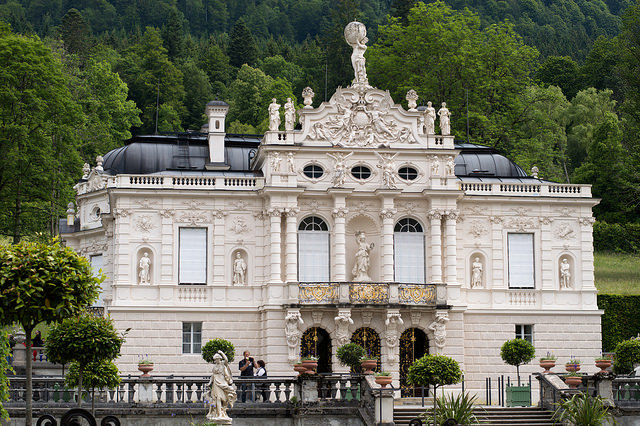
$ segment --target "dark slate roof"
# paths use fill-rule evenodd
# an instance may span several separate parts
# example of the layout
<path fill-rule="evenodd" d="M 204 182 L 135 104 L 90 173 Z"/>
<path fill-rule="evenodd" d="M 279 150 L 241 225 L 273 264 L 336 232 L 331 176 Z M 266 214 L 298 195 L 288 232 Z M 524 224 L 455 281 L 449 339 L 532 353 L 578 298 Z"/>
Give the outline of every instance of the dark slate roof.
<path fill-rule="evenodd" d="M 460 154 L 455 158 L 455 173 L 457 177 L 500 177 L 513 178 L 527 177 L 527 173 L 522 168 L 512 161 L 497 152 L 494 148 L 468 143 L 455 144 L 455 148 L 460 150 Z"/>

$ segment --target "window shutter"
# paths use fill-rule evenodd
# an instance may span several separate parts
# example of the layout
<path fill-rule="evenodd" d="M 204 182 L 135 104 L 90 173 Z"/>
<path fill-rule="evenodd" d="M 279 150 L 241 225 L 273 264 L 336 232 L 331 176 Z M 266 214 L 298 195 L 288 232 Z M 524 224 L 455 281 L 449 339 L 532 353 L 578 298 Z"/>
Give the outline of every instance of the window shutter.
<path fill-rule="evenodd" d="M 424 234 L 417 232 L 396 232 L 394 235 L 394 252 L 395 274 L 395 281 L 402 283 L 425 283 L 425 266 L 424 243 Z"/>
<path fill-rule="evenodd" d="M 299 282 L 327 282 L 330 280 L 329 267 L 330 258 L 329 257 L 329 233 L 322 231 L 298 231 L 298 249 L 299 257 L 298 261 L 299 277 Z"/>
<path fill-rule="evenodd" d="M 207 258 L 207 232 L 206 228 L 180 228 L 179 271 L 179 280 L 180 284 L 206 284 Z"/>
<path fill-rule="evenodd" d="M 533 234 L 515 233 L 510 233 L 508 236 L 508 265 L 509 287 L 514 288 L 535 288 L 534 271 Z"/>

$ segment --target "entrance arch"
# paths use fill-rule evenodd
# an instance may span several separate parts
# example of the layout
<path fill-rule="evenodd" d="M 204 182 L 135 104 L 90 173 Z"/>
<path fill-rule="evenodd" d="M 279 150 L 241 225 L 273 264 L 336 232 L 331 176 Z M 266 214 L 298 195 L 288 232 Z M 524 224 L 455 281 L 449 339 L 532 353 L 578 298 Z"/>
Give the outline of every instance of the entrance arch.
<path fill-rule="evenodd" d="M 312 356 L 318 357 L 318 362 L 317 373 L 332 373 L 332 366 L 331 362 L 332 350 L 331 340 L 328 331 L 318 327 L 313 327 L 306 330 L 302 335 L 300 349 L 300 358 Z"/>
<path fill-rule="evenodd" d="M 415 360 L 420 358 L 429 353 L 429 348 L 428 339 L 425 333 L 421 330 L 417 328 L 409 328 L 402 333 L 400 339 L 400 377 L 401 397 L 407 397 L 422 396 L 422 389 L 413 386 L 407 383 L 408 370 Z M 428 391 L 425 389 L 425 396 Z"/>
<path fill-rule="evenodd" d="M 351 337 L 351 342 L 362 346 L 365 350 L 368 357 L 375 358 L 377 359 L 377 365 L 376 370 L 379 371 L 381 350 L 381 341 L 377 332 L 371 328 L 367 327 L 363 327 L 356 330 Z"/>

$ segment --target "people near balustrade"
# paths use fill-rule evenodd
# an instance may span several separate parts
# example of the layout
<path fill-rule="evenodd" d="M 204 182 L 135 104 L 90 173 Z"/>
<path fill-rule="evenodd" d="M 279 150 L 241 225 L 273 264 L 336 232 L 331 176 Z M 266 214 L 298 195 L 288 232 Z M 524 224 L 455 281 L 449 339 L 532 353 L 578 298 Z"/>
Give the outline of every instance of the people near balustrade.
<path fill-rule="evenodd" d="M 259 360 L 255 363 L 257 364 L 257 368 L 255 376 L 261 378 L 267 378 L 266 364 L 265 364 L 264 360 Z M 263 402 L 269 402 L 269 386 L 268 382 L 263 384 L 259 384 L 258 389 L 261 393 Z"/>
<path fill-rule="evenodd" d="M 255 363 L 254 358 L 250 357 L 250 353 L 248 350 L 243 352 L 243 359 L 239 361 L 239 369 L 241 373 L 241 379 L 245 377 L 254 377 L 254 367 L 256 367 Z M 251 392 L 251 384 L 245 384 L 241 382 L 241 401 L 246 403 L 247 395 L 251 402 L 253 400 L 253 396 Z"/>
<path fill-rule="evenodd" d="M 43 338 L 42 340 L 41 332 L 40 330 L 36 330 L 35 335 L 36 336 L 32 338 L 32 346 L 35 347 L 43 347 L 44 345 Z"/>

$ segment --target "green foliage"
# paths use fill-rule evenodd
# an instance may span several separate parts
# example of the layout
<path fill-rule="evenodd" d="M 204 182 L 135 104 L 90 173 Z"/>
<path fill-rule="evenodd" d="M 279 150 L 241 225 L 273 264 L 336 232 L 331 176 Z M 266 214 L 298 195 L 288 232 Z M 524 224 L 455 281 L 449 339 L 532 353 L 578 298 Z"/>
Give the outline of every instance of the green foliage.
<path fill-rule="evenodd" d="M 409 368 L 407 379 L 410 384 L 421 386 L 433 386 L 435 387 L 459 383 L 462 379 L 462 373 L 458 363 L 453 359 L 449 357 L 441 355 L 426 355 L 414 362 Z"/>
<path fill-rule="evenodd" d="M 604 221 L 596 221 L 593 228 L 594 248 L 597 251 L 606 251 L 622 253 L 631 253 L 635 254 L 640 252 L 640 224 L 636 223 L 608 223 Z"/>
<path fill-rule="evenodd" d="M 629 374 L 633 369 L 635 364 L 640 364 L 640 339 L 630 339 L 621 342 L 616 345 L 615 352 L 615 361 L 613 365 L 614 371 L 617 374 Z"/>
<path fill-rule="evenodd" d="M 229 362 L 233 361 L 235 357 L 235 348 L 233 344 L 227 340 L 223 339 L 212 339 L 207 342 L 201 349 L 202 356 L 205 361 L 212 364 L 214 355 L 219 351 L 222 351 L 227 357 Z"/>
<path fill-rule="evenodd" d="M 600 426 L 604 424 L 617 424 L 612 414 L 608 409 L 600 395 L 594 398 L 584 393 L 576 393 L 569 399 L 567 399 L 558 404 L 558 407 L 554 413 L 554 419 L 571 424 L 583 426 Z"/>
<path fill-rule="evenodd" d="M 604 311 L 601 321 L 602 333 L 602 350 L 606 352 L 614 351 L 617 345 L 621 342 L 636 336 L 640 333 L 640 317 L 637 312 L 640 312 L 640 296 L 624 296 L 618 295 L 598 294 L 598 307 Z"/>
<path fill-rule="evenodd" d="M 78 54 L 83 56 L 87 54 L 91 41 L 91 30 L 88 24 L 84 19 L 81 13 L 76 8 L 71 8 L 62 19 L 62 22 L 60 28 L 60 35 L 64 43 L 65 50 L 71 54 Z"/>
<path fill-rule="evenodd" d="M 531 343 L 523 339 L 513 339 L 507 341 L 502 345 L 500 355 L 504 362 L 510 365 L 518 367 L 520 365 L 530 362 L 535 356 L 535 349 Z"/>
<path fill-rule="evenodd" d="M 245 64 L 251 66 L 255 65 L 257 58 L 257 48 L 255 40 L 245 22 L 243 19 L 239 19 L 232 28 L 230 35 L 230 40 L 228 52 L 230 66 L 231 65 L 239 68 Z"/>
<path fill-rule="evenodd" d="M 477 396 L 466 393 L 457 395 L 449 394 L 437 398 L 436 409 L 436 420 L 438 425 L 442 424 L 448 419 L 455 419 L 457 424 L 463 425 L 480 424 L 474 413 L 474 407 L 476 403 Z M 429 420 L 429 415 L 427 411 L 421 415 L 426 424 Z"/>
<path fill-rule="evenodd" d="M 83 370 L 83 386 L 87 389 L 113 389 L 117 387 L 121 381 L 118 368 L 113 361 L 107 360 L 93 362 L 87 363 Z M 72 362 L 65 377 L 65 384 L 69 387 L 77 387 L 79 383 L 80 365 L 76 362 Z"/>
<path fill-rule="evenodd" d="M 356 343 L 348 343 L 344 345 L 339 347 L 336 352 L 336 356 L 342 365 L 350 367 L 354 369 L 358 369 L 360 367 L 361 359 L 366 356 L 366 350 L 361 346 Z"/>
<path fill-rule="evenodd" d="M 10 383 L 7 374 L 14 371 L 8 361 L 12 355 L 7 331 L 2 331 L 0 334 L 0 419 L 8 420 L 8 414 L 5 408 L 3 407 L 2 402 L 9 399 L 9 389 Z"/>
<path fill-rule="evenodd" d="M 580 79 L 579 66 L 574 60 L 567 56 L 560 57 L 556 56 L 550 56 L 545 60 L 537 70 L 535 74 L 537 80 L 541 81 L 546 86 L 552 85 L 559 87 L 568 99 L 572 99 L 577 93 L 581 83 Z"/>

